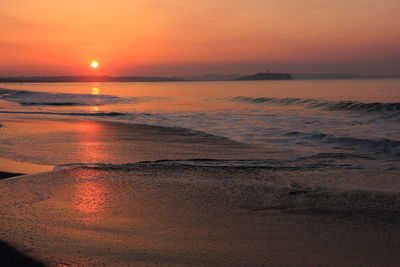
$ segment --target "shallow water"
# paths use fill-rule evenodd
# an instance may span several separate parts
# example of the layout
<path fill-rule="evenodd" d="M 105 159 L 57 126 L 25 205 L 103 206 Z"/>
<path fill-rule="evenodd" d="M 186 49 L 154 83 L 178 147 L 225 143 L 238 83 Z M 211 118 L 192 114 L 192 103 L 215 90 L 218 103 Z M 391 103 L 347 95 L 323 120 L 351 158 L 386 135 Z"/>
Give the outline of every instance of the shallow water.
<path fill-rule="evenodd" d="M 400 79 L 368 80 L 283 81 L 211 82 L 139 83 L 74 83 L 42 84 L 6 84 L 7 89 L 0 89 L 0 114 L 34 114 L 42 117 L 51 116 L 58 116 L 123 122 L 162 126 L 187 128 L 229 138 L 240 142 L 262 145 L 272 149 L 289 150 L 308 156 L 328 153 L 368 157 L 385 161 L 398 161 L 400 154 Z"/>

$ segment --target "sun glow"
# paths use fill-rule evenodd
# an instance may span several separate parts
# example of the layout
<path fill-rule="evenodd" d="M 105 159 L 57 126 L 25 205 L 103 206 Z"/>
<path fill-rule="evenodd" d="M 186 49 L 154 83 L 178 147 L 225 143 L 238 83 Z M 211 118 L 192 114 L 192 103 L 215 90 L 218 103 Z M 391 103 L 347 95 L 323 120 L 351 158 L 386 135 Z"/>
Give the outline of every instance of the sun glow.
<path fill-rule="evenodd" d="M 100 89 L 97 87 L 93 87 L 92 90 L 91 94 L 94 95 L 98 95 L 100 93 Z"/>
<path fill-rule="evenodd" d="M 99 67 L 99 63 L 96 61 L 92 61 L 91 64 L 90 64 L 93 69 L 97 69 Z"/>

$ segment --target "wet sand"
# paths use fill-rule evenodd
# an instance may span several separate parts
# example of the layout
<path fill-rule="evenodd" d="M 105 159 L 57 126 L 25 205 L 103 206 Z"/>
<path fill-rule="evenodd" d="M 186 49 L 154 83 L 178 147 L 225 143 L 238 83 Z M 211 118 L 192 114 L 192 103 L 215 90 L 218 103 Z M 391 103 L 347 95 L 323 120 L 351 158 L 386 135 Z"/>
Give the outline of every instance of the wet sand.
<path fill-rule="evenodd" d="M 147 264 L 173 266 L 225 266 L 229 265 L 242 266 L 398 266 L 400 241 L 399 209 L 400 197 L 398 193 L 388 193 L 326 189 L 304 192 L 297 188 L 279 186 L 279 181 L 286 173 L 277 176 L 269 170 L 252 168 L 235 170 L 233 179 L 232 169 L 220 168 L 195 168 L 184 166 L 151 166 L 138 164 L 130 166 L 90 167 L 66 169 L 44 174 L 12 178 L 0 181 L 0 202 L 5 203 L 1 208 L 0 233 L 3 238 L 24 252 L 53 266 L 60 263 L 75 266 L 143 266 Z"/>
<path fill-rule="evenodd" d="M 84 121 L 43 121 L 18 118 L 3 122 L 3 132 L 13 145 L 1 144 L 3 155 L 50 165 L 68 163 L 104 163 L 81 166 L 73 166 L 45 173 L 9 178 L 0 181 L 0 234 L 2 239 L 22 252 L 52 266 L 63 264 L 67 266 L 141 266 L 147 265 L 190 266 L 397 266 L 400 259 L 400 186 L 397 172 L 388 170 L 365 170 L 330 164 L 324 159 L 300 159 L 282 162 L 269 160 L 274 158 L 295 157 L 295 153 L 285 154 L 235 142 L 229 139 L 178 129 Z"/>
<path fill-rule="evenodd" d="M 203 158 L 220 159 L 254 159 L 277 158 L 284 156 L 281 151 L 276 151 L 258 146 L 244 144 L 227 138 L 215 136 L 200 132 L 177 128 L 170 128 L 133 124 L 84 120 L 62 120 L 58 118 L 51 120 L 44 120 L 34 116 L 17 116 L 13 115 L 2 119 L 2 124 L 0 142 L 0 157 L 12 159 L 17 161 L 51 165 L 78 163 L 108 163 L 117 164 L 144 161 Z"/>

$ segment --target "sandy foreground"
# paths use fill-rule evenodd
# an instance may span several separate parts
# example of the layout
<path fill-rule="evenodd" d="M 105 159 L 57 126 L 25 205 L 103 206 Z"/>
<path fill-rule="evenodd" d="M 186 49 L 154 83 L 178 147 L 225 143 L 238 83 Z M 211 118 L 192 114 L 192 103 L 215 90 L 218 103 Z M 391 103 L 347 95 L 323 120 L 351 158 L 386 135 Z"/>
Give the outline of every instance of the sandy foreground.
<path fill-rule="evenodd" d="M 26 254 L 53 266 L 143 266 L 148 265 L 183 266 L 397 266 L 400 259 L 400 198 L 397 173 L 388 171 L 372 173 L 368 170 L 350 169 L 319 165 L 309 159 L 277 166 L 269 162 L 240 162 L 231 160 L 272 157 L 257 151 L 252 147 L 209 136 L 192 133 L 182 139 L 179 130 L 160 134 L 160 129 L 142 126 L 129 126 L 130 132 L 118 124 L 96 123 L 97 135 L 102 134 L 102 138 L 94 138 L 91 131 L 79 136 L 83 141 L 78 145 L 72 141 L 75 137 L 73 128 L 80 122 L 62 122 L 67 127 L 56 134 L 41 129 L 33 130 L 33 124 L 45 122 L 8 121 L 9 129 L 18 124 L 28 123 L 34 143 L 24 141 L 28 133 L 22 131 L 12 139 L 15 145 L 8 149 L 8 155 L 19 155 L 49 164 L 61 164 L 63 152 L 67 163 L 85 162 L 87 157 L 104 159 L 101 165 L 72 166 L 49 172 L 0 180 L 0 234 L 2 239 Z M 225 161 L 200 160 L 202 154 L 211 158 L 230 159 Z M 48 148 L 60 148 L 49 156 Z M 33 150 L 23 151 L 18 142 Z M 138 163 L 133 158 L 154 161 Z M 158 161 L 157 154 L 170 161 Z M 120 159 L 115 159 L 118 151 L 122 151 Z M 114 140 L 121 140 L 122 134 L 125 138 L 122 144 Z M 142 151 L 134 155 L 125 151 Z M 195 157 L 197 160 L 175 160 Z M 86 150 L 81 149 L 86 144 Z"/>
<path fill-rule="evenodd" d="M 3 239 L 26 253 L 51 265 L 63 264 L 81 266 L 130 266 L 151 264 L 194 266 L 198 265 L 215 266 L 227 265 L 244 266 L 266 265 L 279 266 L 396 266 L 399 260 L 400 238 L 399 231 L 398 194 L 383 194 L 371 192 L 345 192 L 326 190 L 299 194 L 291 188 L 271 187 L 257 180 L 272 174 L 267 171 L 242 169 L 236 173 L 236 179 L 228 178 L 226 170 L 210 169 L 190 169 L 180 166 L 132 166 L 119 169 L 111 168 L 76 168 L 50 173 L 12 178 L 0 181 L 1 218 L 0 232 Z"/>

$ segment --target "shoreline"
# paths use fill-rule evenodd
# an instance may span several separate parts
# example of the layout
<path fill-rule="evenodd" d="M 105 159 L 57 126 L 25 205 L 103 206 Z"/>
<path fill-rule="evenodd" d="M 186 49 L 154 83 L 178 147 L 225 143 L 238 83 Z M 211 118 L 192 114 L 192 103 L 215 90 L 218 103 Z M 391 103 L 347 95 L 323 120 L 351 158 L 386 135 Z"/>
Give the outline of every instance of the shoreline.
<path fill-rule="evenodd" d="M 4 175 L 4 178 L 8 177 L 24 175 L 29 174 L 36 174 L 44 172 L 52 171 L 53 170 L 55 166 L 45 165 L 41 164 L 37 164 L 26 162 L 22 162 L 14 160 L 7 158 L 0 157 L 0 180 Z"/>
<path fill-rule="evenodd" d="M 67 118 L 49 118 L 45 119 L 27 115 L 19 116 L 14 114 L 2 119 L 4 139 L 22 145 L 4 146 L 6 150 L 3 157 L 10 158 L 10 155 L 18 155 L 18 161 L 33 162 L 47 165 L 48 169 L 58 165 L 81 163 L 86 164 L 98 163 L 109 164 L 115 164 L 132 163 L 144 161 L 194 159 L 195 158 L 224 159 L 255 159 L 280 158 L 288 156 L 286 152 L 272 150 L 262 147 L 238 142 L 228 138 L 182 128 L 157 126 L 131 123 Z M 0 167 L 1 171 L 22 172 L 20 168 L 13 171 Z M 25 139 L 31 139 L 28 143 Z"/>
<path fill-rule="evenodd" d="M 227 139 L 198 132 L 152 126 L 84 120 L 34 119 L 28 116 L 20 117 L 2 120 L 4 137 L 13 137 L 8 153 L 22 160 L 46 163 L 51 167 L 57 165 L 80 164 L 43 173 L 34 173 L 17 178 L 0 180 L 0 214 L 8 214 L 0 218 L 0 234 L 3 240 L 31 256 L 51 266 L 59 264 L 75 266 L 115 266 L 152 264 L 226 266 L 230 265 L 313 266 L 396 266 L 399 260 L 400 238 L 400 186 L 396 171 L 372 172 L 368 169 L 348 168 L 343 158 L 340 165 L 330 162 L 325 158 L 305 158 L 298 155 L 266 150 Z"/>

